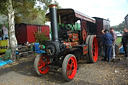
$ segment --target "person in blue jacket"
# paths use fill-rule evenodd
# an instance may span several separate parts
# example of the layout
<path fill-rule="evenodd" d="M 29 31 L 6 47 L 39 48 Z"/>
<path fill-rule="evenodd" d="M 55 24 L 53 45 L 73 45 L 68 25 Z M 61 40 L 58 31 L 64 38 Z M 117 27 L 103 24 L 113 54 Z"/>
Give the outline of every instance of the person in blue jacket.
<path fill-rule="evenodd" d="M 107 29 L 106 30 L 105 28 L 104 33 L 106 33 L 101 36 L 103 44 L 104 44 L 105 50 L 105 54 L 104 59 L 106 62 L 108 57 L 108 61 L 109 63 L 111 59 L 112 45 L 114 40 L 112 35 L 111 35 Z"/>

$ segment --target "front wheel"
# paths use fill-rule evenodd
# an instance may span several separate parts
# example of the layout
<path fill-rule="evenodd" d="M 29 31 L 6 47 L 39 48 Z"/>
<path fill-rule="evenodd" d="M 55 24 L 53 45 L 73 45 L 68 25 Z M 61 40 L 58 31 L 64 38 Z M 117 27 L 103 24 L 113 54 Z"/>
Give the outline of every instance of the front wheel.
<path fill-rule="evenodd" d="M 39 54 L 35 59 L 34 63 L 34 67 L 38 75 L 46 74 L 49 70 L 50 69 L 48 65 L 50 63 L 49 58 L 47 55 Z"/>
<path fill-rule="evenodd" d="M 62 74 L 65 80 L 68 81 L 72 80 L 75 76 L 77 69 L 77 62 L 76 58 L 73 54 L 69 54 L 67 55 L 66 55 L 63 61 L 62 68 Z"/>

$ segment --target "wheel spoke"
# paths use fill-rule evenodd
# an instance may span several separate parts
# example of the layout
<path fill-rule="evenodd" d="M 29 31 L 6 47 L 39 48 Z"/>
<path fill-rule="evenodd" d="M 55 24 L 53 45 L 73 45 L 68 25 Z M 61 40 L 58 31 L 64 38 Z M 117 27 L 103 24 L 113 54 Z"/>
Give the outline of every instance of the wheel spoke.
<path fill-rule="evenodd" d="M 91 39 L 86 43 L 90 46 L 88 47 L 92 47 L 87 49 L 89 49 L 89 56 L 87 56 L 91 58 L 88 58 L 88 61 L 91 62 L 96 62 L 98 58 L 98 47 L 97 38 L 93 35 L 92 34 L 89 38 Z"/>
<path fill-rule="evenodd" d="M 38 69 L 41 74 L 46 74 L 49 70 L 48 64 L 49 62 L 49 58 L 46 56 L 42 56 L 39 61 L 38 64 Z"/>
<path fill-rule="evenodd" d="M 41 69 L 39 70 L 41 70 L 43 66 L 41 66 L 37 68 Z"/>
<path fill-rule="evenodd" d="M 74 64 L 73 60 L 72 60 L 71 64 L 73 67 Z"/>
<path fill-rule="evenodd" d="M 43 60 L 40 60 L 41 63 L 44 63 Z"/>
<path fill-rule="evenodd" d="M 77 63 L 76 58 L 73 57 L 75 56 L 71 56 L 68 61 L 66 69 L 66 74 L 69 79 L 73 79 L 76 73 L 77 69 Z"/>
<path fill-rule="evenodd" d="M 68 70 L 67 73 L 68 77 L 69 76 L 71 75 L 73 71 L 72 70 Z"/>
<path fill-rule="evenodd" d="M 45 63 L 40 63 L 40 65 L 44 67 L 45 65 Z"/>
<path fill-rule="evenodd" d="M 69 77 L 69 74 L 70 70 L 67 70 L 67 74 Z"/>
<path fill-rule="evenodd" d="M 43 71 L 47 70 L 46 69 L 46 67 L 43 67 Z"/>

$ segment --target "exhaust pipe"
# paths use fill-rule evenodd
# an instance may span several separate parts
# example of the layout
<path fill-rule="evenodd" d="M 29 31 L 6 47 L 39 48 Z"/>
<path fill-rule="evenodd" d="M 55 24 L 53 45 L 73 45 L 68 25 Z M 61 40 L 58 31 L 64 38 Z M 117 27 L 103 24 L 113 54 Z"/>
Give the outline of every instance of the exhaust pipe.
<path fill-rule="evenodd" d="M 49 4 L 50 16 L 51 25 L 52 37 L 52 41 L 58 41 L 58 35 L 57 22 L 57 5 L 55 4 L 51 4 L 50 6 Z"/>

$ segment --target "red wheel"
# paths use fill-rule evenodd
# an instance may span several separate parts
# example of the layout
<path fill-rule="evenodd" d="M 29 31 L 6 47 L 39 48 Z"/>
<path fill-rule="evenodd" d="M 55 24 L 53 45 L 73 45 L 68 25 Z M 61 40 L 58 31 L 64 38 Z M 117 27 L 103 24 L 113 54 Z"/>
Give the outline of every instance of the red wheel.
<path fill-rule="evenodd" d="M 98 46 L 97 39 L 95 35 L 92 35 L 89 40 L 88 46 L 89 44 L 88 52 L 89 50 L 89 57 L 88 55 L 90 62 L 96 62 L 98 58 Z"/>
<path fill-rule="evenodd" d="M 72 80 L 75 76 L 77 69 L 77 61 L 75 56 L 71 54 L 69 54 L 65 56 L 62 66 L 62 71 L 63 77 L 64 77 L 66 81 L 68 81 Z"/>
<path fill-rule="evenodd" d="M 39 75 L 44 74 L 45 74 L 49 71 L 50 67 L 49 69 L 48 65 L 50 63 L 49 58 L 47 55 L 43 55 L 42 54 L 38 55 L 35 59 L 34 63 L 34 67 L 36 71 Z"/>

